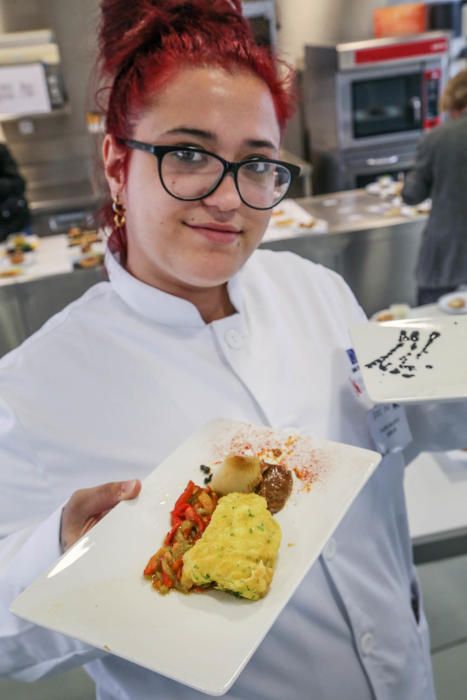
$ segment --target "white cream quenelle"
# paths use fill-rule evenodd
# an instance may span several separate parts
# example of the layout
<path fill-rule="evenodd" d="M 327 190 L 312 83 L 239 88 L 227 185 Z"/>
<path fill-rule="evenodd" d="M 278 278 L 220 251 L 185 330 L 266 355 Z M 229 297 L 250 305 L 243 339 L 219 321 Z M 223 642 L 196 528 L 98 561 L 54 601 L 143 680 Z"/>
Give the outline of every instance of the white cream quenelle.
<path fill-rule="evenodd" d="M 225 495 L 232 492 L 247 493 L 253 492 L 260 483 L 262 479 L 261 460 L 256 456 L 248 456 L 231 454 L 225 457 L 221 465 L 213 468 L 213 475 L 210 484 L 214 491 L 221 495 Z"/>

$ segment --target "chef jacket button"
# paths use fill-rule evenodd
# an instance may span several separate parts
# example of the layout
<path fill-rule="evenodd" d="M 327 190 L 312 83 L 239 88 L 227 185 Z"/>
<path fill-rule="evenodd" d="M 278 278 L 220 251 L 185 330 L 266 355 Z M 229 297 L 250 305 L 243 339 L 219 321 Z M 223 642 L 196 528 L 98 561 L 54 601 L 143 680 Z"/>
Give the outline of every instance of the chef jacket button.
<path fill-rule="evenodd" d="M 331 561 L 334 557 L 336 553 L 337 548 L 337 544 L 335 539 L 334 538 L 330 538 L 327 543 L 323 551 L 324 557 L 327 561 Z"/>
<path fill-rule="evenodd" d="M 374 646 L 374 635 L 368 632 L 363 634 L 360 641 L 362 653 L 367 656 L 372 650 Z"/>
<path fill-rule="evenodd" d="M 225 339 L 227 343 L 230 347 L 234 349 L 238 349 L 242 347 L 243 343 L 243 339 L 240 333 L 233 329 L 229 329 L 225 334 Z"/>

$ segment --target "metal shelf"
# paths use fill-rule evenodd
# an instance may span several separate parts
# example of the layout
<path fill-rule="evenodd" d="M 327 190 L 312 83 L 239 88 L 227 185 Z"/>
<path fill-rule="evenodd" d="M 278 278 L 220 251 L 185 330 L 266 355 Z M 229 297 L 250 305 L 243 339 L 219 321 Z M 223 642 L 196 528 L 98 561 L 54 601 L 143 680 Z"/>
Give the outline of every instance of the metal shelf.
<path fill-rule="evenodd" d="M 0 114 L 0 123 L 9 122 L 19 121 L 24 120 L 32 120 L 52 118 L 70 115 L 71 111 L 70 105 L 65 107 L 61 108 L 42 113 L 28 113 L 13 115 Z"/>

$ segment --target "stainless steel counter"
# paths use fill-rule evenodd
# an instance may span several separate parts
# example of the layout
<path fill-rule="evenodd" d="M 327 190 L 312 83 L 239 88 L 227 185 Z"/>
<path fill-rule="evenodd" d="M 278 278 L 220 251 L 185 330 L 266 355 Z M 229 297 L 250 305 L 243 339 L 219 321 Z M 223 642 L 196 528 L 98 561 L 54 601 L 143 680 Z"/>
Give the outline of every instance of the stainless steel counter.
<path fill-rule="evenodd" d="M 426 221 L 426 215 L 418 214 L 410 218 L 399 213 L 400 207 L 393 205 L 390 199 L 384 199 L 368 193 L 365 189 L 358 189 L 299 199 L 299 204 L 316 217 L 328 220 L 330 233 L 345 233 L 357 230 L 373 229 L 403 225 L 410 221 Z"/>
<path fill-rule="evenodd" d="M 370 314 L 395 302 L 415 303 L 415 290 L 414 269 L 425 218 L 420 216 L 412 220 L 401 216 L 380 216 L 373 210 L 381 201 L 363 191 L 353 191 L 296 200 L 315 217 L 326 219 L 329 223 L 329 232 L 324 234 L 306 233 L 302 235 L 264 243 L 263 247 L 279 250 L 288 250 L 338 271 L 346 279 L 365 311 Z M 50 316 L 82 293 L 92 284 L 102 278 L 102 272 L 90 271 L 75 271 L 0 288 L 0 356 L 21 342 Z"/>
<path fill-rule="evenodd" d="M 329 228 L 327 233 L 316 234 L 309 232 L 282 240 L 264 243 L 263 247 L 276 250 L 288 250 L 328 267 L 340 273 L 350 286 L 366 313 L 370 315 L 392 303 L 403 302 L 412 305 L 416 304 L 416 286 L 414 272 L 426 216 L 420 215 L 413 217 L 402 216 L 393 206 L 361 189 L 327 195 L 298 199 L 297 202 L 316 218 L 328 220 Z M 382 207 L 384 212 L 377 210 Z"/>
<path fill-rule="evenodd" d="M 29 205 L 32 216 L 32 232 L 39 236 L 47 236 L 59 233 L 65 233 L 71 226 L 96 227 L 96 214 L 104 202 L 104 198 L 94 192 L 87 181 L 76 183 L 72 189 L 66 182 L 61 186 L 55 185 L 48 187 L 41 185 L 40 191 L 35 191 L 32 187 L 28 192 Z"/>
<path fill-rule="evenodd" d="M 0 287 L 0 357 L 17 346 L 38 329 L 53 315 L 80 296 L 91 286 L 105 279 L 105 272 L 102 267 L 88 270 L 77 270 L 67 273 L 52 275 L 27 282 L 11 284 Z"/>

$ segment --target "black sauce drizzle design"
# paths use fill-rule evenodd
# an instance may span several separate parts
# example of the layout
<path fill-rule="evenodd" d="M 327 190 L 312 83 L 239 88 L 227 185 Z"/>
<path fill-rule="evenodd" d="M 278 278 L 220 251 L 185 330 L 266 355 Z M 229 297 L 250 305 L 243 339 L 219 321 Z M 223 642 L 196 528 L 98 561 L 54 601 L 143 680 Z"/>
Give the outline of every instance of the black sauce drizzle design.
<path fill-rule="evenodd" d="M 424 356 L 428 354 L 428 350 L 434 341 L 442 335 L 437 331 L 432 331 L 429 335 L 425 345 L 419 349 L 423 341 L 422 341 L 418 330 L 407 331 L 403 329 L 400 332 L 397 344 L 384 355 L 365 365 L 369 369 L 377 367 L 380 371 L 395 375 L 399 375 L 404 378 L 411 378 L 415 376 L 417 370 L 420 366 L 420 360 L 425 360 Z M 433 365 L 429 364 L 424 364 L 425 369 L 433 369 Z"/>

